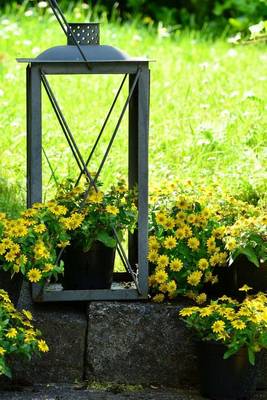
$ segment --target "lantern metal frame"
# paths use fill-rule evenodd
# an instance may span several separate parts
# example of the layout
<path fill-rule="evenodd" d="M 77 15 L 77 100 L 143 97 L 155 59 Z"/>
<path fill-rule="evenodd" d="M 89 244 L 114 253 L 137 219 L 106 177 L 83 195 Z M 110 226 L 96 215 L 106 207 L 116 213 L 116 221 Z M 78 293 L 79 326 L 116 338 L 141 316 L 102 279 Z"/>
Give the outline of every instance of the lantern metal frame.
<path fill-rule="evenodd" d="M 122 286 L 117 288 L 93 290 L 51 290 L 51 286 L 42 287 L 36 284 L 32 284 L 32 298 L 36 302 L 77 301 L 106 300 L 129 300 L 146 299 L 148 295 L 148 264 L 147 260 L 148 238 L 148 149 L 150 78 L 149 61 L 145 59 L 136 59 L 120 57 L 112 59 L 113 49 L 108 46 L 99 46 L 106 49 L 106 53 L 112 55 L 104 59 L 88 59 L 86 52 L 90 46 L 72 46 L 68 45 L 50 49 L 34 59 L 17 59 L 21 63 L 27 63 L 26 81 L 27 99 L 27 206 L 31 207 L 34 202 L 42 202 L 42 87 L 44 87 L 65 136 L 80 169 L 78 181 L 84 172 L 93 186 L 104 165 L 126 111 L 128 108 L 128 178 L 129 188 L 138 187 L 138 227 L 136 232 L 129 236 L 127 257 L 116 235 L 118 246 L 118 250 L 127 272 L 114 274 L 115 279 L 122 281 L 128 278 L 135 282 L 136 288 L 126 288 Z M 101 75 L 108 74 L 124 76 L 121 84 L 110 108 L 101 130 L 86 161 L 82 157 L 78 147 L 65 119 L 49 83 L 48 76 L 55 75 L 71 75 Z M 96 177 L 92 178 L 87 167 L 96 148 L 123 87 L 127 77 L 129 82 L 129 90 L 127 98 L 101 163 Z M 75 56 L 70 59 L 69 55 L 75 50 Z M 91 46 L 96 50 L 98 46 Z M 57 58 L 58 53 L 62 56 Z"/>

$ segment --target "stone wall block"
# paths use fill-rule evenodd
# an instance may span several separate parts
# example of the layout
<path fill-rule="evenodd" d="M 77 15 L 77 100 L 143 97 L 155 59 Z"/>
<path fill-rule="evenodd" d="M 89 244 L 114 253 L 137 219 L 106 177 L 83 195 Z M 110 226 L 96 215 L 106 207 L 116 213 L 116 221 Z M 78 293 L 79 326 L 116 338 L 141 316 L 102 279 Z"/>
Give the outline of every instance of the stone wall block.
<path fill-rule="evenodd" d="M 172 306 L 147 303 L 105 302 L 92 302 L 89 308 L 89 316 L 86 373 L 87 379 L 94 379 L 119 383 L 136 384 L 147 384 L 178 386 L 197 383 L 197 371 L 194 344 L 188 331 L 178 317 L 178 311 L 182 306 Z"/>
<path fill-rule="evenodd" d="M 33 315 L 35 327 L 41 330 L 43 335 L 49 346 L 50 351 L 40 357 L 35 357 L 30 361 L 26 361 L 19 359 L 16 360 L 13 367 L 15 380 L 38 383 L 65 382 L 71 383 L 77 380 L 82 381 L 84 373 L 84 361 L 85 343 L 87 324 L 85 306 L 78 303 L 72 304 L 52 304 L 46 303 L 38 305 L 32 303 L 28 284 L 24 282 L 17 308 L 30 310 Z"/>

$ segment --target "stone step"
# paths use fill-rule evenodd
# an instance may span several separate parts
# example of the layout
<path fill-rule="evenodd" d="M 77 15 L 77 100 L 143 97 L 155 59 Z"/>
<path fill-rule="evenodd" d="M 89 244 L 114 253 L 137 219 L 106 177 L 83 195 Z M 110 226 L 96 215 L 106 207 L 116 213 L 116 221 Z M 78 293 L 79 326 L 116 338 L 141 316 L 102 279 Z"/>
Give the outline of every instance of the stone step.
<path fill-rule="evenodd" d="M 36 326 L 43 332 L 51 351 L 40 358 L 35 357 L 32 361 L 17 361 L 13 364 L 14 378 L 24 383 L 71 383 L 84 380 L 122 384 L 167 386 L 180 388 L 189 387 L 197 388 L 199 383 L 194 339 L 178 316 L 179 309 L 188 304 L 184 302 L 175 305 L 159 304 L 154 304 L 150 302 L 92 302 L 88 305 L 76 303 L 70 304 L 33 304 L 31 299 L 28 285 L 24 283 L 22 292 L 19 300 L 18 307 L 28 309 L 32 312 Z M 267 357 L 266 352 L 260 369 L 257 388 L 267 389 Z"/>
<path fill-rule="evenodd" d="M 0 399 L 3 400 L 205 400 L 197 392 L 188 390 L 172 390 L 164 388 L 156 389 L 137 389 L 127 390 L 127 388 L 122 388 L 120 393 L 118 387 L 110 388 L 108 390 L 102 389 L 82 389 L 78 390 L 74 386 L 68 385 L 39 385 L 35 386 L 13 391 L 0 391 Z M 257 392 L 251 400 L 267 400 L 267 392 Z"/>

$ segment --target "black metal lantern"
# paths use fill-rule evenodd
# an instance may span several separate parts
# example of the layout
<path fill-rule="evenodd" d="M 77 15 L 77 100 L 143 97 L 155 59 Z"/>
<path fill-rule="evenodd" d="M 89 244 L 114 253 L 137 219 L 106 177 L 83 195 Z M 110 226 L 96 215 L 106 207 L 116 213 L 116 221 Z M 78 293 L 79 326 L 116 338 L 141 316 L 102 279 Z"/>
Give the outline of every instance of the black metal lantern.
<path fill-rule="evenodd" d="M 120 275 L 135 283 L 128 288 L 117 284 L 110 289 L 86 290 L 52 290 L 49 286 L 42 288 L 34 284 L 32 293 L 34 301 L 74 301 L 136 299 L 147 298 L 148 288 L 147 238 L 148 234 L 148 145 L 150 76 L 148 60 L 143 58 L 131 58 L 114 47 L 99 44 L 99 25 L 95 23 L 81 24 L 68 24 L 55 0 L 49 2 L 67 37 L 68 45 L 50 48 L 35 58 L 18 59 L 19 62 L 28 64 L 27 69 L 27 204 L 29 208 L 33 203 L 42 201 L 42 110 L 41 91 L 44 87 L 65 136 L 80 170 L 80 176 L 85 173 L 93 185 L 101 172 L 126 111 L 128 108 L 128 171 L 129 189 L 137 185 L 138 191 L 138 227 L 135 235 L 129 235 L 128 258 L 118 240 L 117 248 L 127 272 Z M 64 75 L 68 74 L 119 74 L 123 75 L 123 79 L 105 120 L 101 130 L 94 143 L 88 159 L 84 160 L 75 141 L 48 81 L 48 75 Z M 127 98 L 96 175 L 92 178 L 87 167 L 96 148 L 124 84 L 129 79 L 129 90 Z"/>

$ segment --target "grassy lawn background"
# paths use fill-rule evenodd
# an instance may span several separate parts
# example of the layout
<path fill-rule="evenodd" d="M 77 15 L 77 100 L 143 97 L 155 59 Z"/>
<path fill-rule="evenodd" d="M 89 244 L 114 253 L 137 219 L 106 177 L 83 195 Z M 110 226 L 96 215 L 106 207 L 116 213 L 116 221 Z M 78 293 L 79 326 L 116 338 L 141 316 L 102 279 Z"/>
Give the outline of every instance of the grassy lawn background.
<path fill-rule="evenodd" d="M 204 178 L 207 183 L 217 179 L 223 186 L 235 192 L 244 187 L 251 196 L 263 196 L 265 191 L 267 111 L 267 74 L 266 69 L 267 53 L 265 45 L 232 46 L 223 38 L 213 42 L 200 33 L 178 32 L 172 37 L 165 37 L 165 30 L 156 32 L 134 24 L 120 25 L 115 22 L 108 23 L 104 20 L 101 26 L 101 43 L 115 46 L 134 56 L 145 55 L 157 62 L 151 63 L 150 181 L 152 185 L 172 176 L 183 179 L 192 178 L 199 181 Z M 23 12 L 19 14 L 0 15 L 0 146 L 1 150 L 0 165 L 0 209 L 13 209 L 13 203 L 22 203 L 25 195 L 25 167 L 26 163 L 25 132 L 26 117 L 25 112 L 25 65 L 16 64 L 15 58 L 36 56 L 49 47 L 64 44 L 66 40 L 57 23 L 51 15 L 43 16 L 37 13 L 26 17 Z M 85 157 L 88 153 L 105 117 L 121 78 L 117 76 L 88 77 L 54 77 L 49 79 L 61 106 Z M 44 95 L 43 145 L 59 179 L 69 176 L 75 177 L 78 171 L 48 101 Z M 108 184 L 119 174 L 127 175 L 127 128 L 124 120 L 102 175 L 103 183 Z M 122 98 L 91 166 L 92 172 L 96 169 L 123 104 Z M 52 191 L 51 173 L 44 159 L 44 192 L 47 199 Z M 67 19 L 75 21 L 87 20 L 81 11 Z M 6 184 L 13 185 L 8 192 Z"/>

